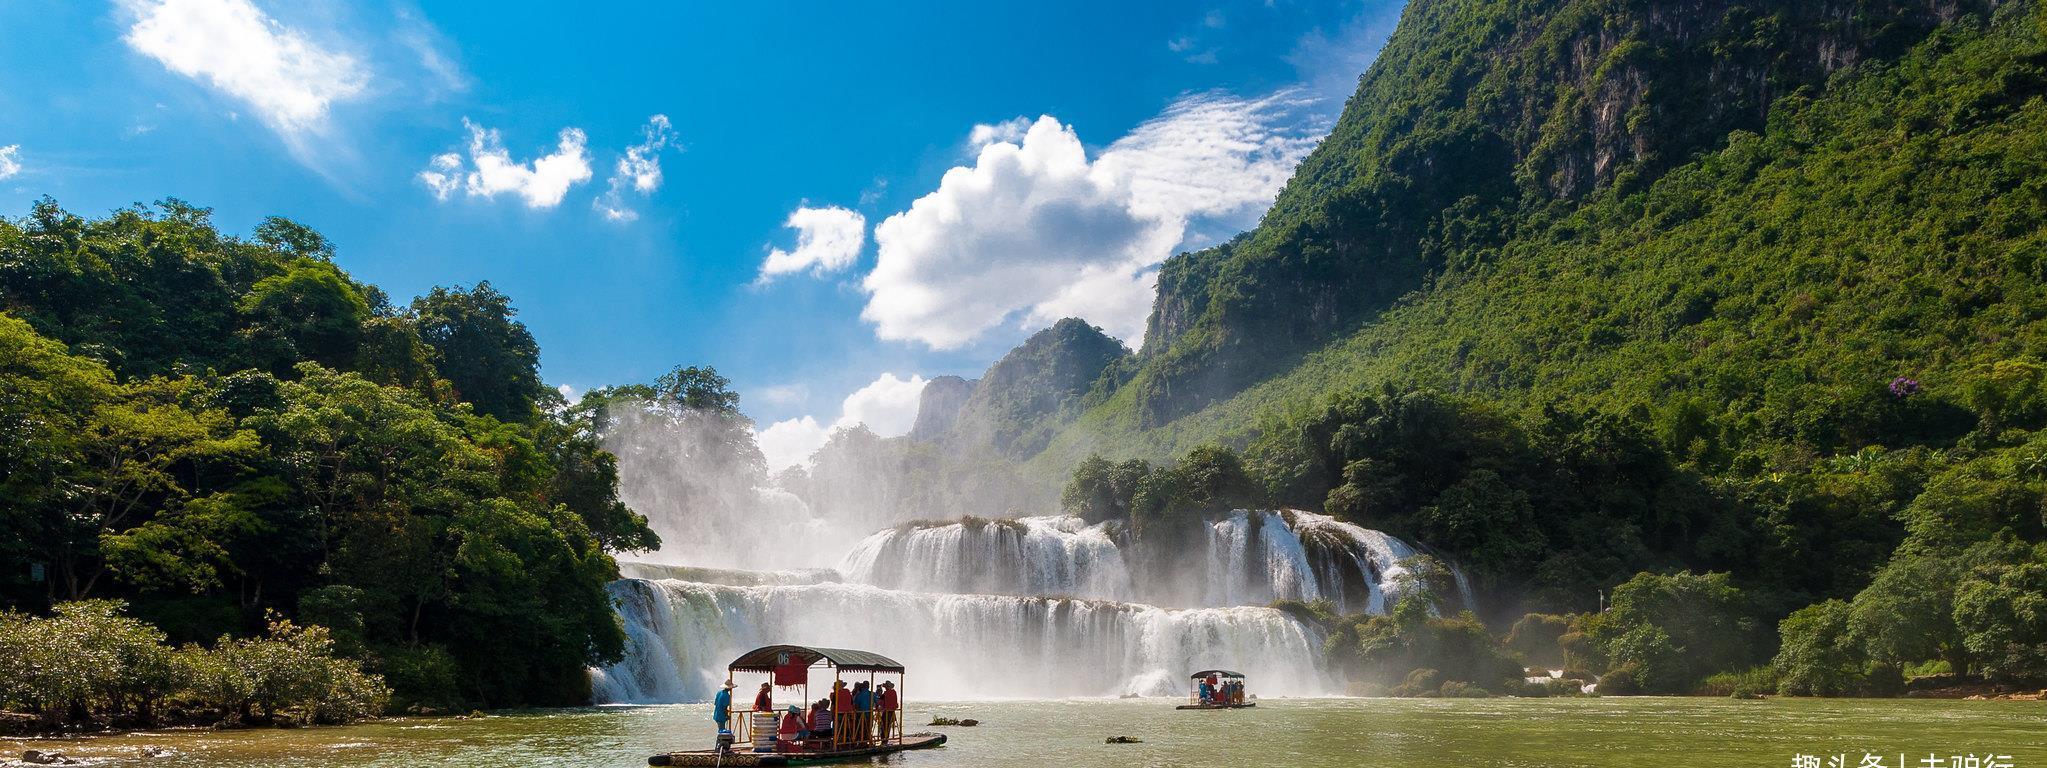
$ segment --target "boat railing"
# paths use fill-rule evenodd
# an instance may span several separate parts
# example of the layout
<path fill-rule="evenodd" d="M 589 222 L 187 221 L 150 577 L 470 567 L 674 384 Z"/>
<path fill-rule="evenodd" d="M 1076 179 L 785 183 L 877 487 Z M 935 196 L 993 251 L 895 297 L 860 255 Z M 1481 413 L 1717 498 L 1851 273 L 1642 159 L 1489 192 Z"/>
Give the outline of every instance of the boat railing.
<path fill-rule="evenodd" d="M 833 729 L 829 749 L 835 751 L 877 744 L 900 744 L 905 735 L 901 710 L 839 711 L 833 715 Z M 755 715 L 764 711 L 749 709 L 734 713 L 730 727 L 735 747 L 749 748 L 766 745 L 776 734 L 772 728 L 757 742 L 754 726 Z M 768 709 L 767 714 L 773 715 L 778 723 L 781 716 Z M 824 746 L 809 744 L 805 746 Z"/>

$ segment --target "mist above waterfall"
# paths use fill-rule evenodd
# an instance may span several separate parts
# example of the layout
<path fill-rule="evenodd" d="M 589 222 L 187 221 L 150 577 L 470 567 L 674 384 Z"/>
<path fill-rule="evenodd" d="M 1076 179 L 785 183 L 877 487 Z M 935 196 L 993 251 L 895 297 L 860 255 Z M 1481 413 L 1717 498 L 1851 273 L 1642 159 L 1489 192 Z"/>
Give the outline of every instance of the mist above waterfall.
<path fill-rule="evenodd" d="M 736 413 L 676 406 L 648 401 L 626 401 L 610 405 L 599 437 L 604 448 L 618 457 L 621 500 L 648 519 L 650 527 L 662 538 L 661 549 L 645 557 L 658 562 L 709 567 L 756 569 L 798 568 L 836 561 L 832 542 L 859 532 L 817 517 L 798 496 L 769 485 L 764 460 L 754 442 L 750 423 Z"/>
<path fill-rule="evenodd" d="M 874 531 L 923 518 L 975 514 L 1019 516 L 1053 509 L 1059 489 L 1043 481 L 1028 480 L 1007 460 L 942 451 L 936 446 L 900 438 L 881 438 L 861 425 L 837 430 L 807 464 L 769 476 L 749 421 L 734 410 L 683 407 L 666 401 L 622 399 L 606 405 L 599 438 L 604 448 L 618 456 L 621 500 L 647 519 L 664 544 L 658 551 L 640 556 L 653 562 L 719 568 L 762 569 L 828 568 L 838 565 L 849 548 Z"/>

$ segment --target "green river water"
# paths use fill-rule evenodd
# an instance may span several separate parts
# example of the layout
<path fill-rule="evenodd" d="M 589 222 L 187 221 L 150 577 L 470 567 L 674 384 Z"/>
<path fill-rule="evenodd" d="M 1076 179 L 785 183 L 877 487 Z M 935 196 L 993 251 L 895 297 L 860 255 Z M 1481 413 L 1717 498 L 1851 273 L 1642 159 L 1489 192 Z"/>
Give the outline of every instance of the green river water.
<path fill-rule="evenodd" d="M 1962 768 L 1945 755 L 2005 755 L 2015 768 L 2047 768 L 2047 703 L 1994 701 L 1649 698 L 1501 699 L 1475 700 L 1353 699 L 1264 700 L 1253 710 L 1180 712 L 1166 699 L 913 703 L 908 720 L 914 727 L 936 715 L 979 718 L 980 727 L 935 729 L 951 735 L 948 746 L 873 760 L 891 766 L 1026 766 L 1034 768 L 1093 766 L 1399 766 L 1409 768 L 1489 766 L 1739 766 L 1797 768 L 1797 756 L 1845 756 L 1846 766 L 1860 766 L 1868 752 L 1889 767 Z M 58 750 L 93 763 L 161 768 L 236 768 L 260 766 L 639 766 L 653 752 L 705 747 L 712 741 L 705 704 L 536 711 L 475 719 L 407 718 L 339 728 L 234 731 L 176 730 L 81 739 L 0 739 L 0 758 L 16 758 L 23 749 Z M 1142 744 L 1107 745 L 1106 736 L 1141 737 Z M 152 746 L 169 754 L 144 756 Z"/>

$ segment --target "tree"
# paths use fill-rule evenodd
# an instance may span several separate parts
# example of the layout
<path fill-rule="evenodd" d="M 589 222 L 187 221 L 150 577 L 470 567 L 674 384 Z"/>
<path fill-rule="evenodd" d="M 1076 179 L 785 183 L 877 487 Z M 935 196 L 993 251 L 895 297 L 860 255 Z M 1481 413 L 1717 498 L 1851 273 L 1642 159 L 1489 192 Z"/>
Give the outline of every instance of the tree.
<path fill-rule="evenodd" d="M 1780 624 L 1781 646 L 1771 665 L 1778 676 L 1778 692 L 1789 695 L 1834 696 L 1854 694 L 1864 690 L 1865 655 L 1862 646 L 1850 631 L 1852 608 L 1842 600 L 1829 600 L 1795 611 Z"/>
<path fill-rule="evenodd" d="M 714 367 L 678 366 L 657 379 L 654 388 L 656 399 L 661 402 L 685 409 L 726 413 L 737 413 L 740 396 L 730 388 L 730 381 L 717 373 Z"/>
<path fill-rule="evenodd" d="M 0 529 L 13 534 L 0 536 L 0 559 L 13 563 L 53 565 L 61 552 L 61 542 L 70 539 L 71 522 L 66 515 L 69 479 L 87 469 L 81 465 L 87 429 L 99 407 L 114 396 L 110 372 L 98 363 L 69 355 L 63 346 L 34 332 L 26 322 L 0 312 L 0 497 L 9 501 L 0 505 Z M 19 601 L 43 585 L 27 584 L 27 572 L 0 577 L 0 593 Z"/>
<path fill-rule="evenodd" d="M 1570 629 L 1570 617 L 1548 614 L 1529 613 L 1515 622 L 1502 644 L 1508 650 L 1519 653 L 1532 665 L 1547 669 L 1560 668 L 1565 665 L 1565 654 L 1560 640 Z"/>
<path fill-rule="evenodd" d="M 1171 466 L 1150 474 L 1141 482 L 1131 504 L 1137 518 L 1150 523 L 1177 517 L 1202 517 L 1260 504 L 1263 499 L 1261 488 L 1248 475 L 1240 458 L 1232 450 L 1216 445 L 1204 445 L 1191 450 Z"/>
<path fill-rule="evenodd" d="M 1134 498 L 1153 473 L 1152 465 L 1141 459 L 1133 459 L 1118 463 L 1109 462 L 1098 455 L 1092 455 L 1075 469 L 1061 496 L 1061 506 L 1066 512 L 1092 522 L 1108 520 L 1129 520 L 1132 511 Z"/>
<path fill-rule="evenodd" d="M 2005 544 L 2013 557 L 2004 561 L 1979 562 L 1958 586 L 1954 600 L 1954 619 L 1962 633 L 1962 643 L 1973 657 L 1979 659 L 1986 678 L 2007 683 L 2029 683 L 2047 681 L 2047 543 L 2027 548 Z"/>
<path fill-rule="evenodd" d="M 474 406 L 478 412 L 510 422 L 531 423 L 539 417 L 539 404 L 551 393 L 539 380 L 539 348 L 527 327 L 514 319 L 516 315 L 509 298 L 484 281 L 470 289 L 437 287 L 414 300 L 407 315 L 426 344 L 433 349 L 435 368 L 453 387 L 457 398 Z"/>
<path fill-rule="evenodd" d="M 1587 633 L 1600 647 L 1613 669 L 1629 669 L 1644 690 L 1654 693 L 1683 693 L 1712 672 L 1746 667 L 1756 645 L 1755 626 L 1747 599 L 1725 573 L 1694 574 L 1684 571 L 1667 575 L 1642 572 L 1614 589 L 1610 609 L 1591 620 Z"/>
<path fill-rule="evenodd" d="M 1871 583 L 1854 597 L 1848 613 L 1848 627 L 1869 658 L 1899 667 L 1931 659 L 1946 660 L 1954 671 L 1967 676 L 1972 668 L 1972 659 L 1955 618 L 1955 587 L 1966 571 L 1966 559 L 1957 550 L 1898 554 L 1879 570 Z"/>
<path fill-rule="evenodd" d="M 280 375 L 289 373 L 298 361 L 309 360 L 330 367 L 343 367 L 355 363 L 363 336 L 363 322 L 370 317 L 370 307 L 358 289 L 330 262 L 305 258 L 286 267 L 285 272 L 257 281 L 238 305 L 246 321 L 245 333 L 263 366 Z"/>
<path fill-rule="evenodd" d="M 1548 552 L 1545 535 L 1538 525 L 1527 494 L 1512 487 L 1491 469 L 1475 470 L 1443 490 L 1434 501 L 1416 513 L 1417 536 L 1421 540 L 1465 555 L 1468 562 L 1487 572 L 1498 573 L 1531 567 Z"/>
<path fill-rule="evenodd" d="M 105 572 L 101 549 L 102 540 L 148 523 L 160 509 L 181 507 L 192 494 L 180 477 L 208 465 L 242 462 L 259 449 L 255 434 L 236 428 L 223 411 L 187 406 L 198 384 L 190 379 L 153 379 L 117 389 L 109 399 L 98 404 L 75 441 L 76 461 L 62 481 L 71 488 L 70 498 L 59 506 L 60 517 L 47 528 L 65 594 L 73 600 L 90 595 Z"/>

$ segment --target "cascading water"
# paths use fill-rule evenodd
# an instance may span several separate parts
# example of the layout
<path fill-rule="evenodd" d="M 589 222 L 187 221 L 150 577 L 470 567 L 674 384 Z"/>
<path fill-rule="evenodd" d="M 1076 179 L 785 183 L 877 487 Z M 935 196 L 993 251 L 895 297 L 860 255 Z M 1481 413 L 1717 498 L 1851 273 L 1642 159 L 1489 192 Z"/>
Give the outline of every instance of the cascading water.
<path fill-rule="evenodd" d="M 1089 525 L 1076 517 L 1031 517 L 1012 520 L 969 519 L 951 523 L 906 525 L 874 533 L 853 547 L 840 568 L 847 581 L 918 592 L 1062 596 L 1192 607 L 1267 605 L 1276 600 L 1329 600 L 1341 611 L 1385 612 L 1389 590 L 1397 591 L 1406 571 L 1399 562 L 1418 553 L 1414 548 L 1396 538 L 1324 515 L 1295 510 L 1254 512 L 1239 510 L 1206 525 L 1202 547 L 1187 552 L 1170 574 L 1139 578 L 1109 524 Z"/>
<path fill-rule="evenodd" d="M 1011 520 L 970 519 L 947 524 L 891 528 L 866 537 L 850 551 L 840 569 L 850 581 L 891 588 L 923 592 L 1074 597 L 1124 601 L 1132 598 L 1133 581 L 1120 548 L 1104 524 L 1090 526 L 1077 517 L 1029 517 Z"/>
<path fill-rule="evenodd" d="M 612 586 L 630 641 L 625 661 L 593 672 L 593 689 L 599 702 L 669 702 L 707 699 L 725 678 L 724 664 L 746 650 L 775 642 L 868 649 L 904 662 L 911 671 L 905 688 L 919 697 L 944 698 L 1143 695 L 1178 695 L 1186 670 L 1222 666 L 1247 672 L 1266 694 L 1318 695 L 1337 688 L 1320 663 L 1322 632 L 1274 608 L 1242 607 L 1172 610 L 1136 604 L 1058 598 L 918 593 L 851 584 L 736 586 L 669 580 L 621 580 Z"/>

